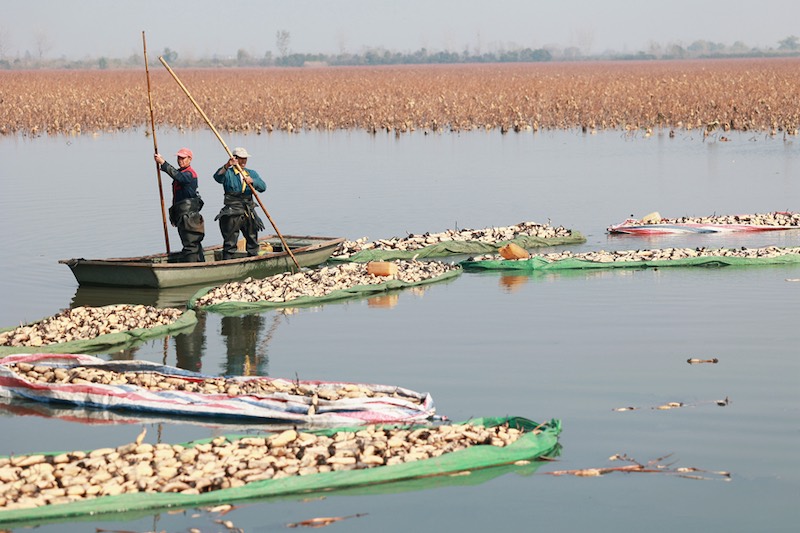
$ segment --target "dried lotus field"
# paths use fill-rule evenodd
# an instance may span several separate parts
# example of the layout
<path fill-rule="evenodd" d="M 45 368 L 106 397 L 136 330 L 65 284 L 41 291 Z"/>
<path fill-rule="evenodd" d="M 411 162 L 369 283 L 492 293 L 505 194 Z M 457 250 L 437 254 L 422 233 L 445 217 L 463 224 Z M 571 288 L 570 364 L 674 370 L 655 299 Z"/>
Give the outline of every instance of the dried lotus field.
<path fill-rule="evenodd" d="M 766 59 L 641 62 L 556 63 L 291 69 L 185 70 L 174 66 L 178 76 L 220 131 L 261 134 L 269 131 L 360 130 L 381 132 L 497 130 L 504 133 L 562 129 L 642 131 L 645 135 L 659 128 L 674 130 L 737 131 L 796 134 L 800 121 L 800 59 Z M 99 71 L 0 71 L 0 135 L 75 134 L 150 128 L 146 76 L 142 70 Z M 150 70 L 156 127 L 183 130 L 207 128 L 171 76 L 157 62 Z"/>

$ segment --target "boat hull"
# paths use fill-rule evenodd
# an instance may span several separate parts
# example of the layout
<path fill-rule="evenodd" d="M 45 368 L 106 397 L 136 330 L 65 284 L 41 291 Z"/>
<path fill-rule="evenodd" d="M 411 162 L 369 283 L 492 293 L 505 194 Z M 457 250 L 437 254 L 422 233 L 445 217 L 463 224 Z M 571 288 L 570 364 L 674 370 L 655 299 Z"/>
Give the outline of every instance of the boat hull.
<path fill-rule="evenodd" d="M 139 257 L 100 259 L 67 259 L 58 261 L 69 266 L 79 285 L 85 286 L 168 288 L 194 285 L 211 284 L 250 277 L 261 278 L 287 271 L 297 270 L 292 257 L 284 249 L 278 236 L 268 236 L 259 239 L 259 243 L 270 244 L 275 251 L 267 252 L 257 256 L 220 260 L 221 245 L 205 249 L 206 261 L 190 263 L 171 262 L 169 254 L 161 254 Z M 344 243 L 344 238 L 303 236 L 283 236 L 300 267 L 310 267 L 324 262 Z"/>

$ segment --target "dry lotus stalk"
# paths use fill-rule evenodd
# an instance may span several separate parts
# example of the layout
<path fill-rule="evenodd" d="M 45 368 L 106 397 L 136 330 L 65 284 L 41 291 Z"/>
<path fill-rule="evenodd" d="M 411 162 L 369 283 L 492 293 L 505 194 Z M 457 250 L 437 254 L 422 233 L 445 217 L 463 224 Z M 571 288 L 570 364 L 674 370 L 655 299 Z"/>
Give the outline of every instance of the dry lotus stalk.
<path fill-rule="evenodd" d="M 357 130 L 399 134 L 421 130 L 430 132 L 474 130 L 522 133 L 551 130 L 579 130 L 590 134 L 609 129 L 646 138 L 661 130 L 674 137 L 679 135 L 727 139 L 732 131 L 796 135 L 800 121 L 800 75 L 794 58 L 764 60 L 759 59 L 684 61 L 538 63 L 402 66 L 317 68 L 313 69 L 185 69 L 180 75 L 197 100 L 216 110 L 214 117 L 218 130 L 255 135 L 281 129 L 287 132 Z M 4 104 L 0 108 L 0 135 L 77 135 L 95 132 L 116 132 L 149 127 L 141 95 L 146 93 L 145 78 L 132 70 L 84 71 L 17 70 L 0 73 Z M 152 71 L 154 87 L 168 87 L 153 100 L 157 127 L 179 131 L 206 129 L 205 123 L 180 91 L 168 84 L 168 72 Z M 238 83 L 225 83 L 233 75 Z"/>
<path fill-rule="evenodd" d="M 366 516 L 366 513 L 360 513 L 352 515 L 339 517 L 319 517 L 301 521 L 301 522 L 287 524 L 287 527 L 291 528 L 302 527 L 307 527 L 316 528 L 325 527 L 333 523 L 352 518 L 357 518 L 362 516 Z"/>
<path fill-rule="evenodd" d="M 669 402 L 650 408 L 654 410 L 669 410 L 688 407 L 696 407 L 702 405 L 708 405 L 713 404 L 722 407 L 728 406 L 731 402 L 729 398 L 725 397 L 724 399 L 708 401 L 698 402 L 690 404 L 682 402 Z M 621 412 L 639 410 L 639 407 L 629 406 L 624 407 L 620 407 L 612 409 L 614 411 Z"/>
<path fill-rule="evenodd" d="M 569 475 L 577 477 L 597 477 L 615 472 L 628 473 L 655 473 L 668 474 L 691 479 L 731 481 L 731 473 L 724 471 L 708 471 L 692 467 L 672 467 L 672 464 L 662 464 L 670 455 L 652 460 L 644 464 L 640 463 L 624 454 L 617 454 L 610 457 L 609 461 L 623 461 L 630 464 L 622 466 L 553 471 L 544 473 L 548 475 L 559 476 Z"/>

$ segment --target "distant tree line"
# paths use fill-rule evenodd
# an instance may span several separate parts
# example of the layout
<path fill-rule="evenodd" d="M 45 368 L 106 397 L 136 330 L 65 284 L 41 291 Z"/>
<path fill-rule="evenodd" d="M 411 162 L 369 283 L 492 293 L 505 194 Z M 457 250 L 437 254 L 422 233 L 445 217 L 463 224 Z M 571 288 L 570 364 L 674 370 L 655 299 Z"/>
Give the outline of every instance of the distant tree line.
<path fill-rule="evenodd" d="M 218 56 L 195 58 L 182 57 L 176 50 L 166 47 L 160 55 L 171 65 L 187 68 L 232 67 L 297 67 L 320 66 L 358 66 L 436 64 L 503 63 L 568 61 L 619 60 L 670 60 L 687 59 L 780 57 L 800 55 L 800 37 L 792 35 L 778 41 L 775 48 L 752 48 L 740 41 L 730 45 L 702 40 L 697 40 L 686 46 L 674 43 L 664 45 L 652 42 L 647 50 L 633 53 L 621 53 L 610 51 L 592 55 L 576 47 L 559 48 L 555 47 L 509 49 L 481 53 L 467 49 L 461 52 L 445 51 L 429 51 L 425 47 L 413 52 L 395 52 L 380 48 L 367 49 L 360 53 L 316 54 L 290 52 L 291 35 L 286 29 L 276 32 L 276 56 L 270 50 L 260 57 L 240 48 L 234 56 Z M 101 69 L 137 68 L 141 66 L 142 55 L 134 54 L 127 58 L 98 57 L 79 60 L 51 59 L 45 57 L 45 52 L 52 48 L 48 41 L 37 42 L 37 53 L 25 52 L 24 56 L 11 58 L 4 54 L 7 47 L 0 46 L 0 69 Z"/>

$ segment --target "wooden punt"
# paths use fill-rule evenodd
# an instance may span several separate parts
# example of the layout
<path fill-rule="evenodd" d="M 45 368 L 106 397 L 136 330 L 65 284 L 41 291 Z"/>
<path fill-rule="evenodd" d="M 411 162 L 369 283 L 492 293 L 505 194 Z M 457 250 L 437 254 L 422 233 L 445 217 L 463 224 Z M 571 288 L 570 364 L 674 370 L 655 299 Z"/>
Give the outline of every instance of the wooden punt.
<path fill-rule="evenodd" d="M 258 239 L 263 251 L 257 256 L 248 256 L 241 251 L 234 259 L 221 260 L 222 245 L 205 248 L 205 262 L 176 262 L 176 254 L 164 253 L 138 257 L 95 259 L 73 258 L 58 261 L 69 266 L 79 285 L 122 287 L 168 288 L 202 284 L 209 285 L 248 277 L 261 278 L 297 268 L 276 234 Z M 341 247 L 345 239 L 337 237 L 303 236 L 284 236 L 285 240 L 300 267 L 310 267 L 326 262 L 334 252 Z"/>

